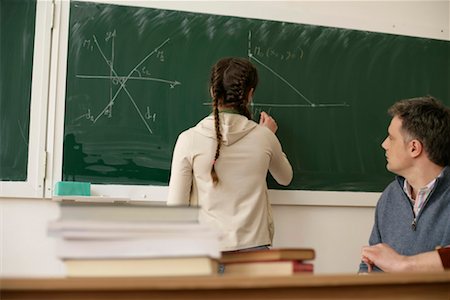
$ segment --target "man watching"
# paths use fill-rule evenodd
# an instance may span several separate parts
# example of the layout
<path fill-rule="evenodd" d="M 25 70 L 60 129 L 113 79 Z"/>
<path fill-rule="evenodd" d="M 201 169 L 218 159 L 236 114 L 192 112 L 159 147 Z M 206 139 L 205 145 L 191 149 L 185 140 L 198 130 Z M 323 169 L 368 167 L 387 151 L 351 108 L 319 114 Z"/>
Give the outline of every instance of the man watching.
<path fill-rule="evenodd" d="M 443 270 L 448 264 L 448 250 L 435 251 L 436 247 L 450 246 L 450 109 L 432 97 L 425 97 L 403 100 L 395 103 L 388 111 L 392 118 L 388 131 L 388 135 L 382 144 L 387 161 L 387 169 L 397 175 L 396 179 L 384 190 L 377 204 L 375 215 L 375 221 L 369 241 L 370 246 L 362 247 L 362 259 L 359 272 L 382 271 L 390 272 L 397 271 L 412 271 Z"/>

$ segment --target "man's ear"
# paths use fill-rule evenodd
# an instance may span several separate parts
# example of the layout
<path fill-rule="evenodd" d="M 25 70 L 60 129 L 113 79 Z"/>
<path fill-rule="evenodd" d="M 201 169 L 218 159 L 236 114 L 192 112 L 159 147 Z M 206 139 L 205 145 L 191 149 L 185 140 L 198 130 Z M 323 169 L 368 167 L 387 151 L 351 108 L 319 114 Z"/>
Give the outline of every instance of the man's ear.
<path fill-rule="evenodd" d="M 412 157 L 417 157 L 424 151 L 423 146 L 423 145 L 419 140 L 415 139 L 414 139 L 409 142 L 409 149 Z"/>

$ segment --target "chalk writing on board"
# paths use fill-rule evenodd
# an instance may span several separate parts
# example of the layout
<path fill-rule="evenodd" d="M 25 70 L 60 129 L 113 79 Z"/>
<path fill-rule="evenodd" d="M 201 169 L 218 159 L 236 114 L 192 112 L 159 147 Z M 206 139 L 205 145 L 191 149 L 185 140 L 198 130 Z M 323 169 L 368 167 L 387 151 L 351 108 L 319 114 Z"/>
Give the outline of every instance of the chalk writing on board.
<path fill-rule="evenodd" d="M 97 50 L 100 54 L 105 64 L 109 67 L 110 75 L 93 75 L 77 74 L 76 77 L 82 79 L 108 80 L 112 83 L 110 87 L 109 101 L 102 111 L 96 115 L 92 114 L 90 109 L 84 114 L 74 120 L 86 119 L 95 123 L 103 116 L 112 117 L 113 107 L 118 96 L 121 91 L 125 93 L 132 104 L 136 112 L 150 134 L 154 134 L 148 121 L 155 122 L 157 114 L 151 111 L 149 106 L 146 107 L 145 113 L 142 112 L 132 95 L 132 92 L 127 88 L 126 84 L 129 80 L 158 82 L 162 84 L 167 84 L 172 89 L 181 84 L 181 82 L 174 80 L 168 80 L 150 76 L 152 75 L 146 66 L 142 66 L 150 57 L 155 56 L 161 61 L 165 60 L 163 48 L 171 39 L 168 38 L 150 52 L 135 66 L 131 70 L 126 76 L 118 75 L 114 67 L 114 58 L 116 31 L 106 32 L 105 41 L 111 43 L 111 57 L 108 58 L 103 50 L 100 46 L 96 36 L 92 35 L 92 39 L 84 40 L 82 47 L 92 51 Z M 120 85 L 113 94 L 113 86 Z"/>
<path fill-rule="evenodd" d="M 248 38 L 248 56 L 250 60 L 252 60 L 267 70 L 273 75 L 279 79 L 298 95 L 300 96 L 304 103 L 295 104 L 265 103 L 252 103 L 252 105 L 257 106 L 262 106 L 282 108 L 303 107 L 308 107 L 312 108 L 319 107 L 348 107 L 349 105 L 345 103 L 331 103 L 323 104 L 314 102 L 309 99 L 294 86 L 285 78 L 259 59 L 257 54 L 260 54 L 261 50 L 258 46 L 254 47 L 255 53 L 252 50 L 252 33 L 253 32 L 249 31 Z M 271 49 L 267 49 L 264 54 L 259 56 L 265 56 L 267 57 L 274 56 L 282 60 L 286 60 L 298 58 L 301 59 L 304 54 L 302 49 L 299 54 L 297 54 L 293 51 L 289 51 L 285 53 L 279 53 Z"/>
<path fill-rule="evenodd" d="M 264 68 L 295 92 L 301 98 L 303 103 L 290 104 L 276 103 L 272 103 L 275 101 L 269 101 L 270 103 L 260 103 L 261 99 L 259 98 L 258 104 L 254 101 L 251 102 L 251 106 L 253 114 L 256 115 L 263 111 L 263 107 L 268 107 L 267 111 L 270 115 L 272 108 L 310 108 L 343 107 L 349 107 L 348 103 L 328 103 L 324 104 L 315 102 L 309 99 L 292 84 L 286 79 L 267 64 L 266 64 L 260 59 L 265 58 L 269 59 L 272 58 L 276 58 L 282 61 L 295 60 L 301 60 L 304 55 L 303 49 L 293 50 L 289 50 L 282 52 L 278 51 L 273 48 L 262 49 L 259 45 L 252 45 L 252 32 L 249 30 L 248 37 L 248 58 Z M 204 102 L 203 105 L 210 106 L 210 102 Z"/>
<path fill-rule="evenodd" d="M 279 59 L 281 61 L 285 61 L 302 60 L 304 53 L 303 49 L 296 49 L 292 50 L 280 51 L 272 47 L 263 48 L 262 46 L 258 45 L 254 45 L 252 51 L 251 49 L 252 54 L 256 57 L 262 57 L 270 59 L 273 58 Z"/>

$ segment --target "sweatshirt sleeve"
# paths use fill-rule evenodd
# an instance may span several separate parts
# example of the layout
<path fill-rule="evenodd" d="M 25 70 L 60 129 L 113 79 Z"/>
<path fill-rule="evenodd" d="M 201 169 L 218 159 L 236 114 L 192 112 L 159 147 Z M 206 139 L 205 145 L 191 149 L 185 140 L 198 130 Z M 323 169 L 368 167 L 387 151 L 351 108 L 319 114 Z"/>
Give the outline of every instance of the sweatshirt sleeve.
<path fill-rule="evenodd" d="M 293 177 L 293 170 L 291 165 L 286 155 L 283 151 L 280 143 L 276 135 L 271 132 L 269 133 L 273 136 L 272 140 L 273 150 L 269 166 L 269 170 L 274 179 L 280 184 L 286 186 L 290 183 Z"/>
<path fill-rule="evenodd" d="M 189 144 L 190 142 L 186 133 L 181 133 L 178 138 L 173 153 L 171 169 L 171 175 L 169 185 L 169 190 L 167 202 L 167 205 L 189 205 L 190 201 L 190 196 L 192 185 L 192 164 L 188 149 L 191 148 Z"/>

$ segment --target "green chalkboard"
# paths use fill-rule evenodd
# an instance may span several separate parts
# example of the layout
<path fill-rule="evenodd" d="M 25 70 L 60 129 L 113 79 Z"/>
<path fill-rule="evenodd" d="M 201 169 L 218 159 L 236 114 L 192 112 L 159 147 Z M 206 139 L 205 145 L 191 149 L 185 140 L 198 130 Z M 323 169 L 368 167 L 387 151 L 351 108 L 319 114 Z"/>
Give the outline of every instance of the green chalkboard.
<path fill-rule="evenodd" d="M 155 9 L 80 2 L 72 2 L 70 13 L 63 164 L 63 179 L 98 183 L 167 185 L 173 148 L 178 134 L 210 113 L 208 86 L 210 68 L 219 58 L 227 56 L 249 57 L 259 70 L 261 80 L 255 95 L 253 110 L 256 116 L 262 109 L 271 113 L 277 120 L 279 127 L 277 134 L 294 168 L 294 179 L 288 189 L 355 191 L 381 191 L 394 176 L 386 171 L 384 153 L 380 146 L 390 120 L 385 111 L 395 100 L 429 94 L 449 103 L 449 43 L 444 41 L 282 22 Z M 281 188 L 269 178 L 270 188 Z"/>
<path fill-rule="evenodd" d="M 36 0 L 0 0 L 0 181 L 27 181 L 28 151 L 30 112 L 31 90 L 35 27 L 36 5 Z"/>

